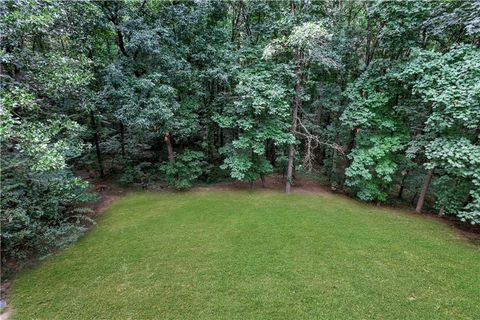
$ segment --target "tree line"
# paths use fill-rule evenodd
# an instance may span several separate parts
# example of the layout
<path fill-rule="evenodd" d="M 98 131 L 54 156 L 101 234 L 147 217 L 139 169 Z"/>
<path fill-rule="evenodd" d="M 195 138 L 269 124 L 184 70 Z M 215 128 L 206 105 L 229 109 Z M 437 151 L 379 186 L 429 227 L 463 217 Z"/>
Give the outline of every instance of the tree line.
<path fill-rule="evenodd" d="M 1 107 L 2 262 L 21 261 L 75 241 L 93 221 L 83 204 L 94 199 L 82 177 L 111 179 L 126 185 L 164 183 L 181 190 L 198 181 L 208 183 L 234 179 L 252 183 L 275 171 L 285 175 L 286 193 L 291 191 L 296 175 L 308 173 L 333 189 L 369 202 L 404 204 L 455 217 L 470 224 L 480 223 L 480 1 L 362 1 L 358 0 L 222 1 L 201 0 L 189 1 L 95 1 L 9 0 L 1 3 Z"/>

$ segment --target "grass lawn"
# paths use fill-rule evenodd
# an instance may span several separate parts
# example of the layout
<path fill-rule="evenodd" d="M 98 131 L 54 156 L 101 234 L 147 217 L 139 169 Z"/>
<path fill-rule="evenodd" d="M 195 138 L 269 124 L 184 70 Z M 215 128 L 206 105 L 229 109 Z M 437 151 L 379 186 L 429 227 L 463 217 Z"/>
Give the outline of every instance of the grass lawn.
<path fill-rule="evenodd" d="M 439 222 L 395 211 L 365 205 L 346 198 L 328 194 L 293 194 L 288 196 L 280 193 L 252 191 L 217 191 L 182 193 L 143 193 L 133 194 L 111 205 L 95 229 L 74 246 L 49 259 L 33 270 L 25 272 L 14 281 L 10 298 L 14 319 L 372 319 L 480 319 L 480 247 L 467 243 L 446 226 Z"/>

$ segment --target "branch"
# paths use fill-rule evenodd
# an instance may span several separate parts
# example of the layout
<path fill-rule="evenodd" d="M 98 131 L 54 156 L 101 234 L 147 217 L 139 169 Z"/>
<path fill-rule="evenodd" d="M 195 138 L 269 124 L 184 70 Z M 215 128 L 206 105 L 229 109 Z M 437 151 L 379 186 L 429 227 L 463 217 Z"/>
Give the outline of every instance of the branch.
<path fill-rule="evenodd" d="M 103 9 L 104 8 L 105 8 L 104 12 L 105 15 L 110 22 L 112 22 L 115 27 L 115 28 L 117 35 L 117 43 L 119 48 L 121 52 L 124 56 L 129 57 L 128 53 L 126 52 L 123 33 L 121 32 L 119 24 L 117 20 L 118 18 L 118 13 L 117 9 L 114 14 L 109 6 L 108 1 L 104 1 Z M 105 10 L 108 11 L 108 15 L 105 11 Z"/>
<path fill-rule="evenodd" d="M 313 151 L 320 145 L 324 145 L 329 147 L 339 152 L 342 156 L 346 156 L 345 153 L 344 147 L 339 145 L 336 143 L 326 142 L 322 141 L 320 136 L 312 134 L 309 131 L 302 122 L 298 116 L 297 121 L 301 128 L 305 132 L 295 131 L 294 134 L 302 137 L 306 139 L 306 146 L 305 155 L 303 161 L 303 165 L 307 171 L 312 171 L 313 167 L 313 163 L 314 157 Z"/>

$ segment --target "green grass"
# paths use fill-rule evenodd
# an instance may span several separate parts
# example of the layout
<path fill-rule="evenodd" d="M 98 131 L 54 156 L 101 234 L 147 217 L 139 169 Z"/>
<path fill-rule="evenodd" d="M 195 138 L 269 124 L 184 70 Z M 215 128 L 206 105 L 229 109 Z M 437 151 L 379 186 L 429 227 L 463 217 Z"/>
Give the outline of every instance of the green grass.
<path fill-rule="evenodd" d="M 49 259 L 33 270 L 27 271 L 14 281 L 11 299 L 15 319 L 371 319 L 480 319 L 480 248 L 461 239 L 446 226 L 438 222 L 392 210 L 381 209 L 333 195 L 285 194 L 270 192 L 224 192 L 170 193 L 141 193 L 131 195 L 111 205 L 95 229 L 74 246 Z"/>

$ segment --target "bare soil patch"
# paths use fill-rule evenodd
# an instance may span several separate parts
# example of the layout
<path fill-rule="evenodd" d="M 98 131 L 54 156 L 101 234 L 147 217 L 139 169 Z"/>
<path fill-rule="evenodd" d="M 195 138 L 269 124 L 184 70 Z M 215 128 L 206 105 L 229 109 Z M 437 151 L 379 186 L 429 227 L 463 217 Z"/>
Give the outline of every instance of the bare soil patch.
<path fill-rule="evenodd" d="M 237 181 L 216 184 L 205 186 L 197 186 L 191 189 L 191 191 L 199 191 L 222 190 L 234 191 L 237 190 L 248 190 L 252 189 L 259 190 L 263 190 L 284 191 L 285 187 L 285 178 L 281 175 L 272 175 L 265 177 L 264 182 L 258 180 L 252 183 Z M 314 181 L 304 178 L 296 178 L 293 190 L 294 193 L 325 193 L 330 192 L 327 188 Z"/>

